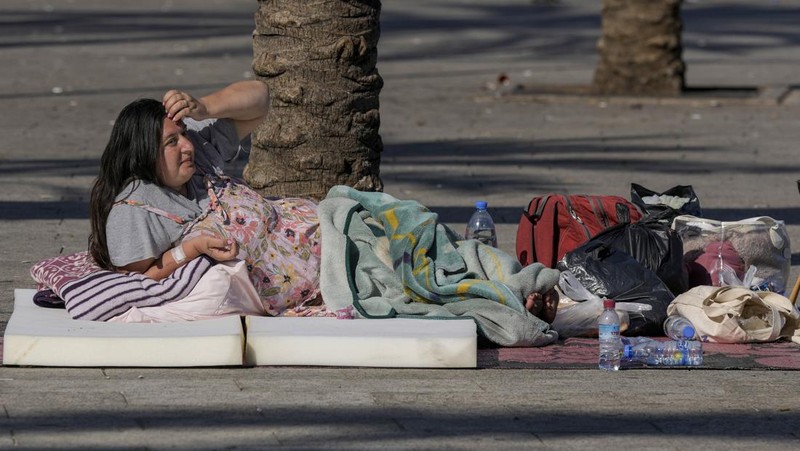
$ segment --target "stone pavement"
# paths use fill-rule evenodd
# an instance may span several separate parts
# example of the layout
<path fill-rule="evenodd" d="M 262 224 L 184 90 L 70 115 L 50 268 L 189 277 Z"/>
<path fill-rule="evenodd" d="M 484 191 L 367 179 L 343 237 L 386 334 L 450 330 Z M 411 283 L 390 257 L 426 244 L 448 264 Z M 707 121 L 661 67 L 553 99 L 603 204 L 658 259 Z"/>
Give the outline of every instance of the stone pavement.
<path fill-rule="evenodd" d="M 800 243 L 796 153 L 800 62 L 800 6 L 790 1 L 684 1 L 684 43 L 688 85 L 706 94 L 670 102 L 529 94 L 498 97 L 491 87 L 501 72 L 522 86 L 586 85 L 591 81 L 599 26 L 599 2 L 508 0 L 385 0 L 378 67 L 386 82 L 381 94 L 382 134 L 386 147 L 381 170 L 388 194 L 421 201 L 459 230 L 478 196 L 487 200 L 499 225 L 500 247 L 512 251 L 519 212 L 532 195 L 552 191 L 628 195 L 632 181 L 658 191 L 680 184 L 693 184 L 707 216 L 727 220 L 766 214 L 787 221 L 792 241 Z M 763 371 L 632 370 L 611 374 L 589 371 L 354 369 L 328 368 L 166 369 L 61 369 L 0 367 L 0 448 L 120 448 L 453 449 L 579 449 L 609 447 L 688 449 L 796 449 L 800 443 L 800 393 L 794 372 Z M 134 97 L 157 96 L 175 86 L 200 95 L 235 79 L 252 77 L 250 36 L 255 0 L 141 0 L 136 2 L 7 0 L 0 4 L 0 136 L 0 332 L 10 316 L 14 288 L 32 288 L 27 269 L 38 259 L 85 249 L 88 232 L 86 200 L 111 123 L 119 109 Z M 756 101 L 724 96 L 733 88 L 763 88 Z M 798 275 L 798 253 L 794 253 L 791 283 Z"/>

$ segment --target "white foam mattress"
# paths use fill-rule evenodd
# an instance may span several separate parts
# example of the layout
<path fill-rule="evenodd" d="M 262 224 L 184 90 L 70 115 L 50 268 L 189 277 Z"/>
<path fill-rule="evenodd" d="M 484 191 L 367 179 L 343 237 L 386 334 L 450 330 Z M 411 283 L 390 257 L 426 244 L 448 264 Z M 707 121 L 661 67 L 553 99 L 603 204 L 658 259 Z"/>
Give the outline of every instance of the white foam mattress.
<path fill-rule="evenodd" d="M 62 309 L 52 309 L 36 306 L 32 301 L 35 290 L 16 289 L 14 308 L 4 334 L 3 365 L 30 366 L 101 367 L 174 367 L 223 366 L 243 365 L 244 334 L 240 316 L 230 316 L 201 321 L 172 323 L 113 323 L 74 320 Z"/>
<path fill-rule="evenodd" d="M 473 368 L 477 366 L 477 335 L 475 322 L 471 320 L 443 320 L 398 318 L 386 319 L 365 319 L 343 320 L 327 317 L 287 318 L 272 318 L 248 316 L 246 320 L 247 338 L 245 349 L 245 363 L 252 365 L 303 365 L 422 368 Z"/>

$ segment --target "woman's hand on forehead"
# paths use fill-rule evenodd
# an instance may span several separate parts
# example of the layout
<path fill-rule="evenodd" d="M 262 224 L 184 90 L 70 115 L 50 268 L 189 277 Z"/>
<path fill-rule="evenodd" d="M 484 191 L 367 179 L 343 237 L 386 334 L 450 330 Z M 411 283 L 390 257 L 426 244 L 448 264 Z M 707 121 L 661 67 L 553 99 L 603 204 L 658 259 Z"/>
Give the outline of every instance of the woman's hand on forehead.
<path fill-rule="evenodd" d="M 167 113 L 167 117 L 176 122 L 182 121 L 186 117 L 198 120 L 202 120 L 207 118 L 207 109 L 205 105 L 189 94 L 183 91 L 177 90 L 169 90 L 161 99 Z"/>

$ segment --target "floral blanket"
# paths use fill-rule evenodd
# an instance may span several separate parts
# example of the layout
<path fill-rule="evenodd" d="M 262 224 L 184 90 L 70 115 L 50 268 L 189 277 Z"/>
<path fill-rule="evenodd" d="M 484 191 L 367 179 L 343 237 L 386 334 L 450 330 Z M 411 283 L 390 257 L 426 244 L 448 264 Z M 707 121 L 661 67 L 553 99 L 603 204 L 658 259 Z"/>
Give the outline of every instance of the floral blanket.
<path fill-rule="evenodd" d="M 228 177 L 205 176 L 211 200 L 209 211 L 188 227 L 183 240 L 205 233 L 213 233 L 234 239 L 239 245 L 238 258 L 245 261 L 250 278 L 269 315 L 279 315 L 292 308 L 314 301 L 319 294 L 320 236 L 316 204 L 309 200 L 297 198 L 286 198 L 274 200 L 263 197 L 243 183 L 239 183 Z"/>

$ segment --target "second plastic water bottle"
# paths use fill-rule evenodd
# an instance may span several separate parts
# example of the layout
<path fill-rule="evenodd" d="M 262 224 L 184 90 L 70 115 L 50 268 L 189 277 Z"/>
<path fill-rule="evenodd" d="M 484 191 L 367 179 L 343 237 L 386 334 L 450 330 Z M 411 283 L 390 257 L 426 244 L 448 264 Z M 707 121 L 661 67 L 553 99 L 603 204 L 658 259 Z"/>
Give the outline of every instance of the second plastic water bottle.
<path fill-rule="evenodd" d="M 668 366 L 697 366 L 702 364 L 703 360 L 702 344 L 698 341 L 678 341 L 674 340 L 664 341 L 655 340 L 645 337 L 622 337 L 623 360 L 645 363 L 649 365 Z"/>
<path fill-rule="evenodd" d="M 665 335 L 674 340 L 693 340 L 696 333 L 695 329 L 691 322 L 685 317 L 678 315 L 670 315 L 665 321 L 663 326 Z"/>
<path fill-rule="evenodd" d="M 476 210 L 472 215 L 466 227 L 465 238 L 478 240 L 490 246 L 497 247 L 497 241 L 495 225 L 491 216 L 487 210 L 488 203 L 484 201 L 477 201 L 475 204 Z"/>

